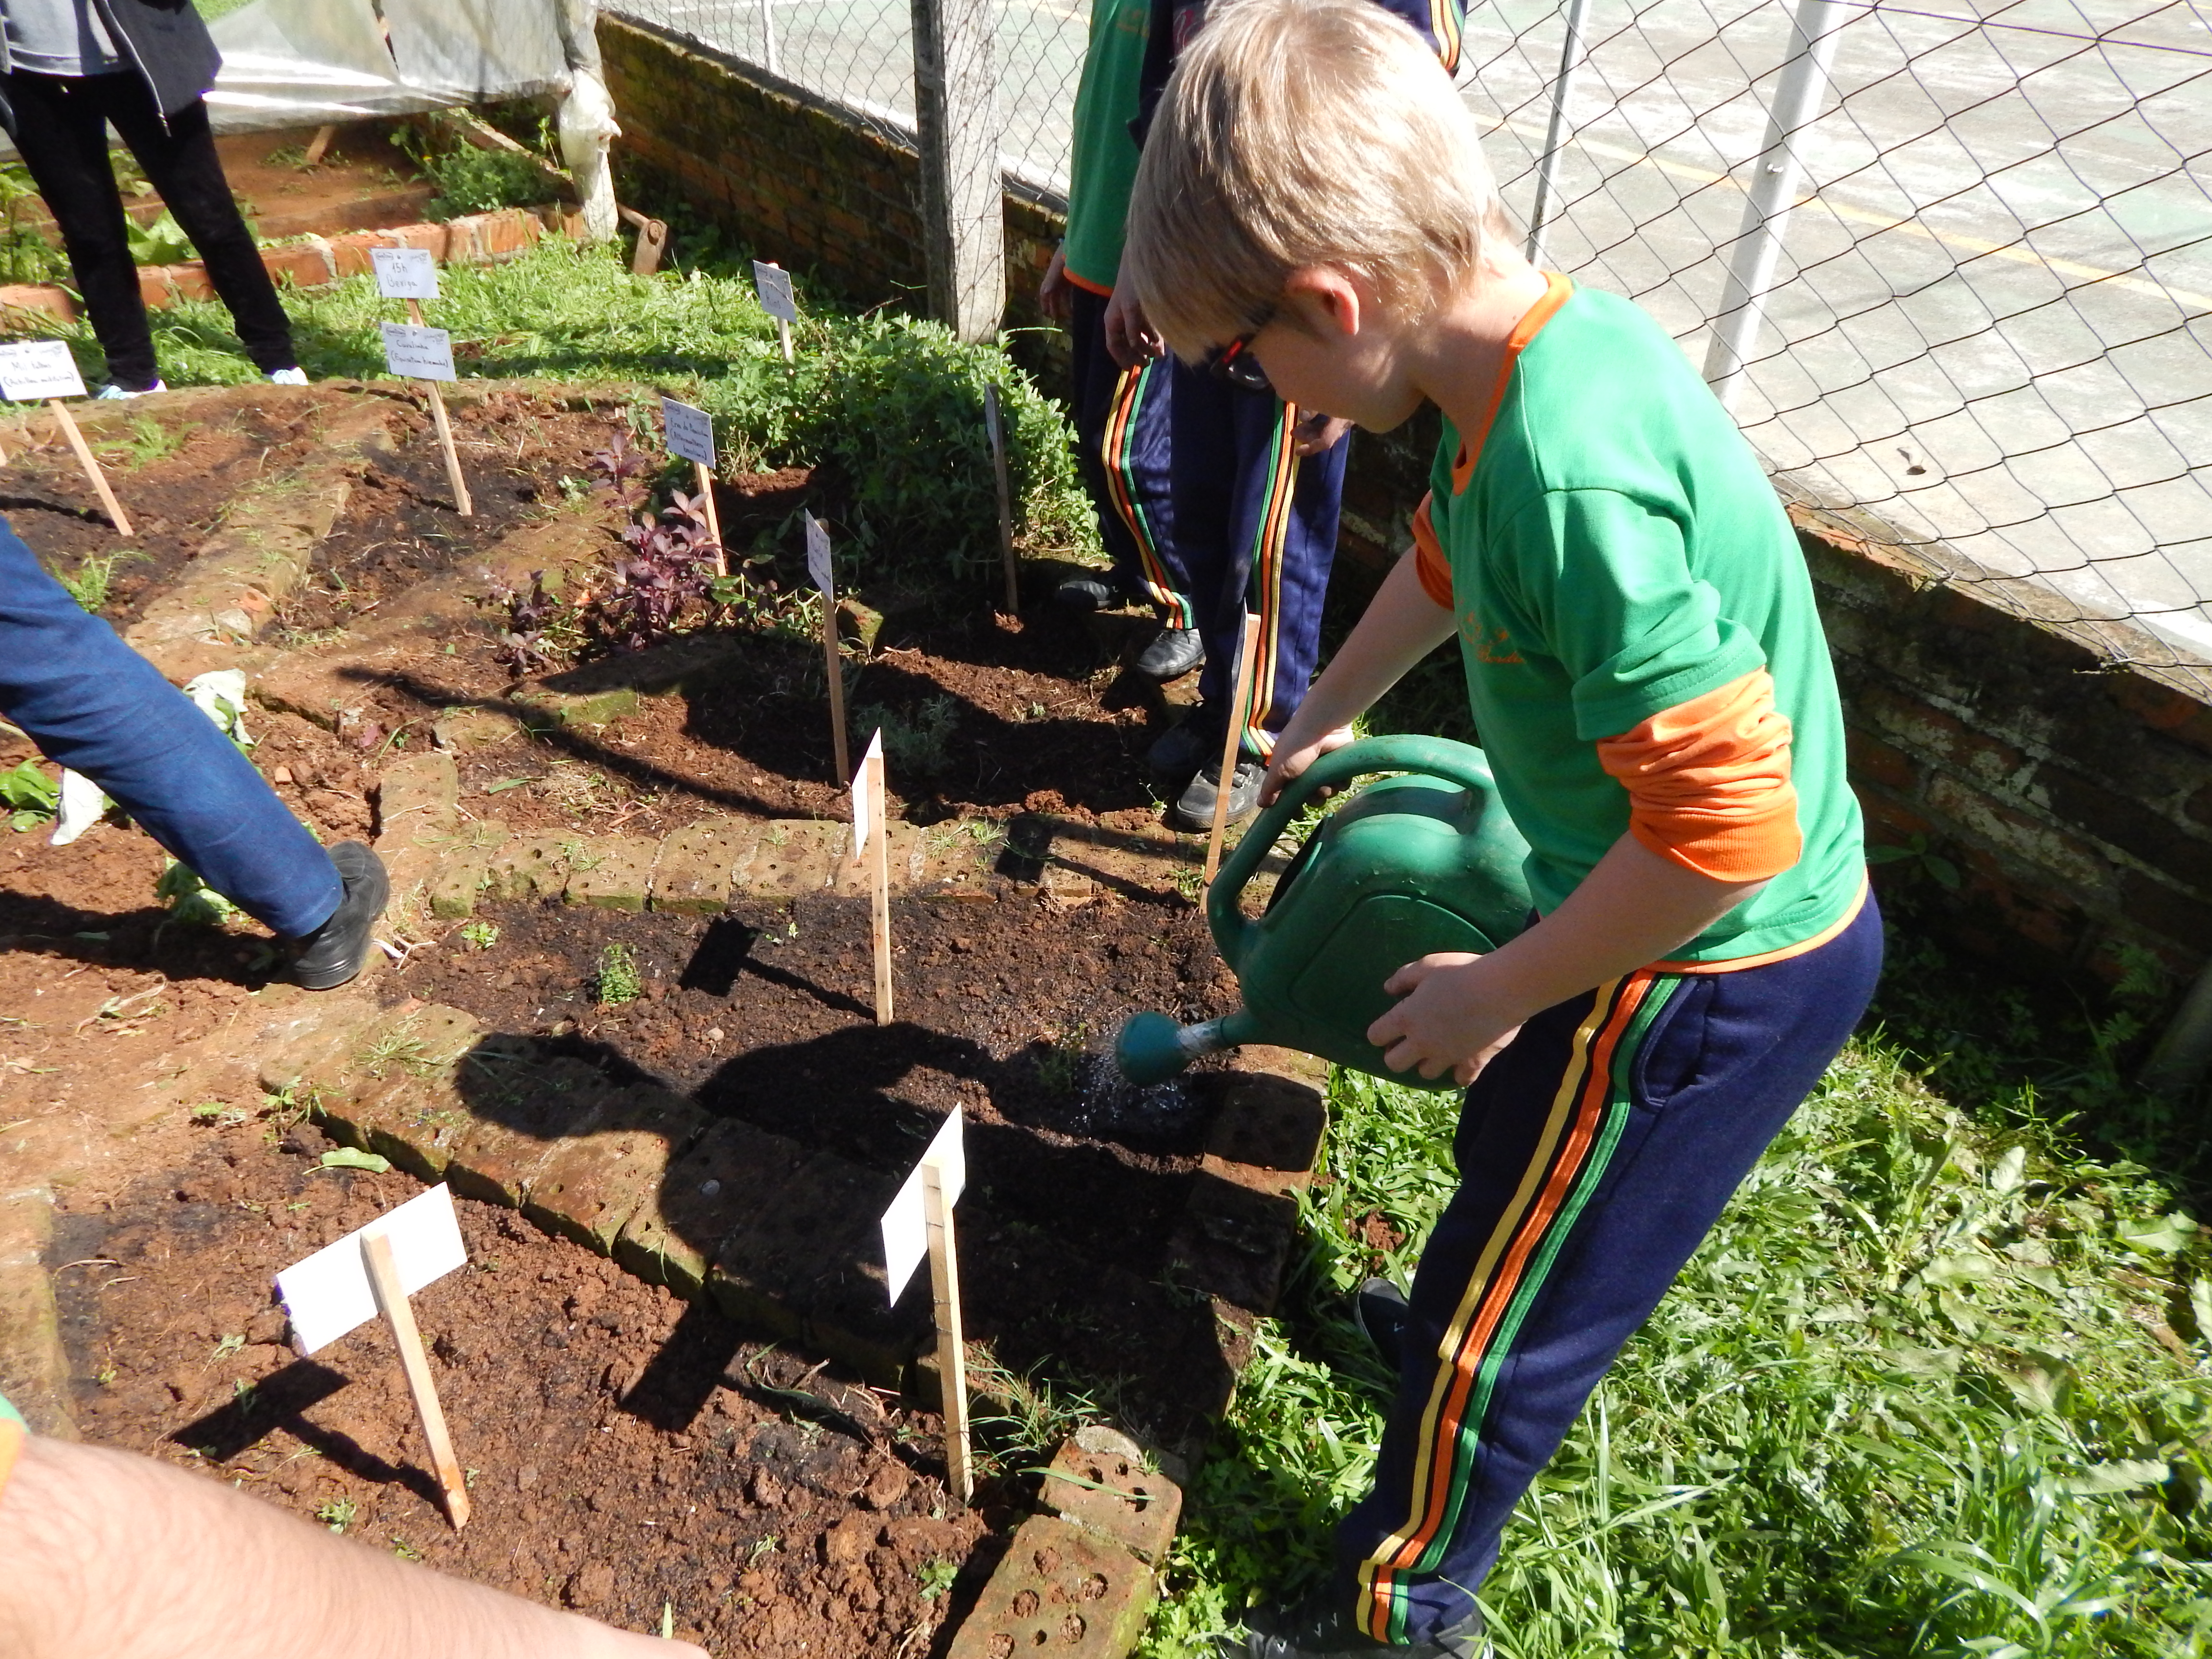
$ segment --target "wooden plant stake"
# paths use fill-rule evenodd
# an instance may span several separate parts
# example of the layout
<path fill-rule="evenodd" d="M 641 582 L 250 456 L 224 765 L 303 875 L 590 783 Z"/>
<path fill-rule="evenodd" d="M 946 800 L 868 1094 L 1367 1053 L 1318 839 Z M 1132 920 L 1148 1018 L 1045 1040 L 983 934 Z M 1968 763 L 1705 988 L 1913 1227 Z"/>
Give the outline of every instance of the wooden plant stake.
<path fill-rule="evenodd" d="M 1006 612 L 1010 615 L 1019 615 L 1019 593 L 1013 533 L 1010 481 L 1002 413 L 996 386 L 985 386 L 985 419 L 994 467 L 1006 586 Z"/>
<path fill-rule="evenodd" d="M 409 1297 L 468 1262 L 449 1188 L 433 1187 L 280 1272 L 275 1282 L 289 1317 L 293 1343 L 302 1358 L 312 1356 L 381 1314 L 391 1328 L 452 1523 L 458 1531 L 465 1525 L 471 1511 L 464 1475 L 455 1455 Z"/>
<path fill-rule="evenodd" d="M 822 595 L 823 609 L 823 633 L 832 728 L 836 774 L 841 783 L 851 781 L 842 671 L 842 658 L 837 635 L 836 596 L 827 532 L 810 512 L 805 515 L 809 574 Z"/>
<path fill-rule="evenodd" d="M 938 1352 L 944 1411 L 948 1488 L 955 1501 L 964 1509 L 973 1497 L 969 1429 L 953 1206 L 946 1193 L 941 1169 L 934 1160 L 925 1160 L 921 1170 L 938 1340 Z"/>
<path fill-rule="evenodd" d="M 1205 884 L 1210 886 L 1218 872 L 1227 819 L 1227 808 L 1250 694 L 1261 623 L 1260 617 L 1248 613 L 1244 618 L 1233 697 L 1231 702 L 1229 726 L 1222 753 L 1216 800 L 1204 870 Z"/>
<path fill-rule="evenodd" d="M 692 462 L 710 538 L 714 544 L 716 574 L 720 578 L 728 576 L 727 550 L 723 543 L 714 492 L 714 467 L 717 458 L 711 417 L 704 411 L 665 396 L 662 399 L 665 433 L 670 453 Z"/>
<path fill-rule="evenodd" d="M 459 516 L 473 516 L 472 502 L 460 465 L 447 413 L 436 379 L 425 380 L 434 426 Z M 407 301 L 411 323 L 417 327 L 425 327 L 424 315 L 419 301 L 410 298 Z"/>
<path fill-rule="evenodd" d="M 865 860 L 870 867 L 876 1021 L 881 1026 L 895 1020 L 889 902 L 888 826 L 881 729 L 874 734 L 852 785 L 854 859 L 855 866 Z"/>
<path fill-rule="evenodd" d="M 114 495 L 82 433 L 70 415 L 65 404 L 58 398 L 49 398 L 49 405 L 118 534 L 127 536 L 134 534 L 130 520 Z"/>
<path fill-rule="evenodd" d="M 948 1489 L 954 1502 L 965 1508 L 973 1494 L 972 1460 L 953 1210 L 966 1184 L 962 1109 L 955 1104 L 881 1218 L 888 1294 L 894 1307 L 924 1257 L 930 1263 L 943 1407 Z"/>
<path fill-rule="evenodd" d="M 378 1306 L 390 1326 L 445 1499 L 449 1518 L 457 1532 L 465 1528 L 471 1516 L 471 1504 L 462 1472 L 455 1456 L 422 1340 L 395 1264 L 389 1239 L 380 1234 L 372 1234 L 362 1239 L 361 1249 Z"/>
<path fill-rule="evenodd" d="M 336 137 L 337 128 L 335 125 L 325 125 L 318 128 L 303 154 L 303 165 L 311 168 L 319 165 L 331 143 Z"/>
<path fill-rule="evenodd" d="M 65 342 L 35 339 L 0 345 L 0 397 L 22 403 L 46 402 L 114 528 L 120 535 L 132 535 L 132 527 L 63 399 L 86 395 L 86 388 Z"/>
<path fill-rule="evenodd" d="M 792 327 L 798 319 L 795 296 L 788 273 L 774 262 L 755 260 L 753 267 L 758 299 L 763 309 L 777 321 L 782 357 L 788 366 L 794 362 Z"/>

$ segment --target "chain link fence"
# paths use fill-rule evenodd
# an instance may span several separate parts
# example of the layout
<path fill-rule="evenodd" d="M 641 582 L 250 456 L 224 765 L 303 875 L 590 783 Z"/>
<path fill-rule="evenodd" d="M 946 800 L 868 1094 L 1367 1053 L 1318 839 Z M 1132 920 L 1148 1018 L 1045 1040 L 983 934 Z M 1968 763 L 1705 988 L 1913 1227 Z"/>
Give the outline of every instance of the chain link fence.
<path fill-rule="evenodd" d="M 1461 73 L 1510 208 L 1538 230 L 1542 262 L 1650 307 L 1716 381 L 1784 489 L 1805 501 L 1863 514 L 1857 525 L 2008 605 L 2020 603 L 2008 578 L 2032 578 L 2038 612 L 2103 628 L 2115 657 L 2212 671 L 2212 352 L 2211 34 L 2196 0 L 1975 0 L 1879 4 L 1850 0 L 1500 0 L 1469 12 Z M 866 117 L 911 124 L 913 99 L 908 8 L 872 0 L 623 0 L 616 7 L 763 66 Z M 1006 167 L 1035 187 L 1064 190 L 1069 117 L 1088 27 L 1087 0 L 1000 0 L 994 39 Z"/>

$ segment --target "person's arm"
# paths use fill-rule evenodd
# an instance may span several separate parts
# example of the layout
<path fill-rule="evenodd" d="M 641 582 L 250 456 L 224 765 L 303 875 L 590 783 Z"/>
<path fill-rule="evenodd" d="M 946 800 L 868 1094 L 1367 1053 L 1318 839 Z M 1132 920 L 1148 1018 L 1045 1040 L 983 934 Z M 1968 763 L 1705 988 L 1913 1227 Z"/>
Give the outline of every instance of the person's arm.
<path fill-rule="evenodd" d="M 1049 319 L 1065 325 L 1071 320 L 1073 285 L 1066 275 L 1064 247 L 1062 244 L 1055 246 L 1039 288 L 1039 308 Z"/>
<path fill-rule="evenodd" d="M 0 1595 L 0 1651 L 13 1659 L 707 1659 L 698 1647 L 635 1635 L 450 1577 L 343 1539 L 201 1476 L 125 1453 L 35 1437 L 25 1441 L 0 1499 L 0 1555 L 9 1561 L 8 1589 Z"/>
<path fill-rule="evenodd" d="M 1440 954 L 1408 963 L 1386 982 L 1386 990 L 1402 1000 L 1374 1023 L 1367 1033 L 1394 1071 L 1414 1068 L 1429 1079 L 1449 1072 L 1464 1086 L 1531 1015 L 1607 981 L 1666 958 L 1763 886 L 1765 880 L 1735 882 L 1717 879 L 1663 857 L 1625 834 L 1556 910 L 1512 941 L 1487 955 Z"/>
<path fill-rule="evenodd" d="M 1303 773 L 1318 757 L 1352 741 L 1350 725 L 1434 648 L 1453 635 L 1454 613 L 1431 596 L 1420 578 L 1417 553 L 1408 553 L 1397 561 L 1355 628 L 1307 693 L 1276 742 L 1260 799 L 1262 805 L 1273 803 L 1286 782 Z"/>

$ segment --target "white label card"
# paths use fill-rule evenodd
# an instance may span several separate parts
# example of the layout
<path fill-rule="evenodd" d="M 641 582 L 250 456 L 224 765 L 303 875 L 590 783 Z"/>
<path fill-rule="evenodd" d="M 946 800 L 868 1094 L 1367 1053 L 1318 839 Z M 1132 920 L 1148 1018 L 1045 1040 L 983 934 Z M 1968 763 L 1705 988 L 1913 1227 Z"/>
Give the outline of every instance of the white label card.
<path fill-rule="evenodd" d="M 927 1255 L 927 1215 L 923 1193 L 923 1169 L 935 1164 L 947 1207 L 956 1205 L 964 1188 L 965 1170 L 961 1109 L 956 1104 L 882 1217 L 881 1226 L 884 1244 L 890 1299 L 895 1305 L 913 1273 Z"/>
<path fill-rule="evenodd" d="M 66 343 L 59 341 L 31 341 L 0 345 L 0 393 L 9 400 L 26 402 L 86 395 L 86 387 Z"/>
<path fill-rule="evenodd" d="M 667 449 L 671 454 L 707 467 L 711 473 L 717 466 L 712 419 L 705 411 L 664 396 L 662 405 Z"/>
<path fill-rule="evenodd" d="M 427 249 L 376 247 L 369 250 L 380 295 L 388 298 L 434 300 L 439 297 L 437 261 Z"/>
<path fill-rule="evenodd" d="M 882 734 L 879 727 L 875 732 L 852 781 L 853 858 L 856 863 L 862 858 L 876 826 L 873 820 L 873 796 L 878 788 L 883 764 Z"/>
<path fill-rule="evenodd" d="M 997 389 L 994 386 L 986 386 L 984 409 L 988 437 L 995 459 L 1004 453 L 1004 441 L 1002 418 Z"/>
<path fill-rule="evenodd" d="M 759 303 L 770 316 L 787 323 L 796 323 L 799 317 L 790 273 L 777 265 L 756 260 L 753 266 Z"/>
<path fill-rule="evenodd" d="M 805 518 L 805 528 L 807 568 L 810 577 L 819 590 L 827 597 L 834 593 L 834 582 L 828 533 L 821 522 L 808 511 Z"/>
<path fill-rule="evenodd" d="M 410 378 L 447 381 L 457 380 L 449 332 L 441 328 L 386 322 L 380 324 L 388 368 L 392 374 Z"/>
<path fill-rule="evenodd" d="M 389 1240 L 398 1275 L 404 1291 L 410 1297 L 467 1261 L 448 1187 L 440 1184 L 278 1273 L 276 1283 L 290 1320 L 299 1352 L 310 1355 L 376 1316 L 378 1310 L 362 1244 L 366 1237 L 380 1233 Z"/>

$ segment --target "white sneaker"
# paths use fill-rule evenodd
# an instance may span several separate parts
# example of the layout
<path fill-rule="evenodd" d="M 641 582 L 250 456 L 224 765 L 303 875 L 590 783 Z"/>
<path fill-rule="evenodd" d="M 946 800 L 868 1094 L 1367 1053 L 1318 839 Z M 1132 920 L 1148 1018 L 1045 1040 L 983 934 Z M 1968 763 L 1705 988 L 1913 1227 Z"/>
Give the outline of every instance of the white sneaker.
<path fill-rule="evenodd" d="M 112 382 L 103 385 L 94 395 L 97 399 L 106 400 L 130 399 L 167 390 L 165 382 L 158 380 L 149 386 L 135 390 L 126 388 Z"/>
<path fill-rule="evenodd" d="M 310 382 L 302 368 L 292 367 L 270 372 L 265 377 L 268 382 L 277 385 L 306 386 Z"/>

